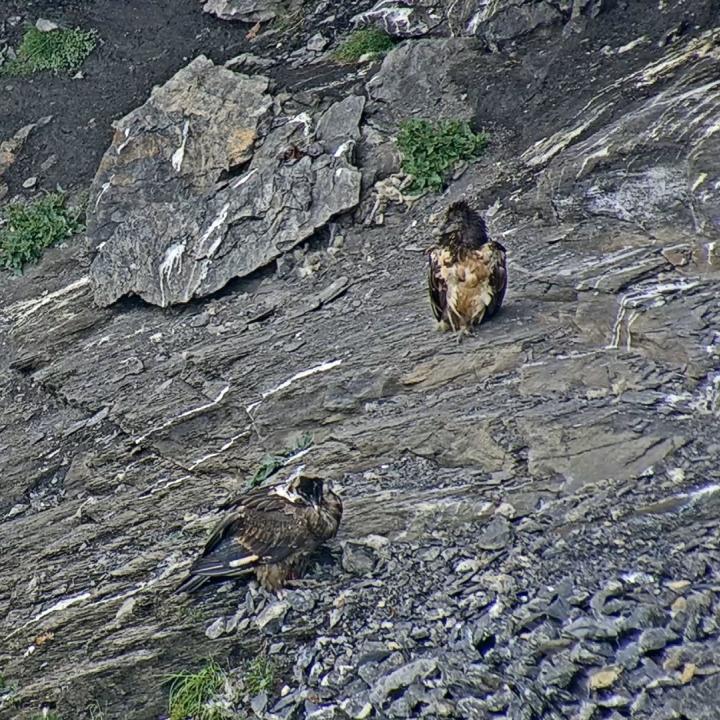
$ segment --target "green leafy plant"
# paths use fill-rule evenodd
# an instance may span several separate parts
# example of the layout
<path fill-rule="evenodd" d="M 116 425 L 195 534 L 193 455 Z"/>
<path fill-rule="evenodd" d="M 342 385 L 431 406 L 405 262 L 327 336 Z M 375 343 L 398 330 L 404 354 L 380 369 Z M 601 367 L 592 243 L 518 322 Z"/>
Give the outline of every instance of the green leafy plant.
<path fill-rule="evenodd" d="M 342 63 L 352 63 L 356 62 L 364 55 L 370 53 L 384 53 L 391 49 L 394 45 L 393 39 L 385 33 L 375 28 L 365 28 L 356 31 L 334 52 L 333 57 L 338 61 Z"/>
<path fill-rule="evenodd" d="M 72 209 L 66 207 L 66 197 L 60 193 L 52 193 L 34 202 L 27 204 L 16 203 L 10 204 L 0 212 L 0 265 L 20 273 L 27 263 L 37 262 L 44 249 L 83 230 L 82 210 L 78 208 Z"/>
<path fill-rule="evenodd" d="M 292 448 L 287 448 L 278 454 L 269 454 L 265 456 L 256 470 L 252 477 L 248 482 L 248 487 L 255 487 L 263 483 L 279 469 L 284 466 L 295 456 L 313 445 L 313 437 L 306 432 L 296 443 Z"/>
<path fill-rule="evenodd" d="M 275 667 L 273 662 L 264 656 L 258 656 L 251 662 L 245 675 L 245 683 L 250 694 L 254 696 L 263 691 L 267 692 L 271 690 L 275 682 Z"/>
<path fill-rule="evenodd" d="M 435 123 L 421 119 L 412 119 L 401 122 L 397 143 L 403 155 L 403 171 L 414 178 L 410 191 L 420 191 L 431 189 L 437 191 L 443 188 L 449 174 L 459 161 L 476 158 L 487 145 L 488 139 L 486 133 L 474 133 L 467 122 L 454 120 L 441 120 Z"/>
<path fill-rule="evenodd" d="M 218 695 L 224 684 L 226 675 L 222 668 L 215 661 L 210 661 L 195 673 L 183 672 L 172 675 L 169 698 L 169 720 L 186 720 L 190 718 L 194 720 L 222 720 L 229 715 L 224 709 L 210 704 Z"/>
<path fill-rule="evenodd" d="M 96 46 L 98 37 L 94 31 L 86 31 L 79 29 L 59 29 L 43 32 L 34 27 L 29 27 L 25 33 L 16 53 L 16 58 L 3 66 L 2 71 L 5 75 L 22 76 L 44 71 L 77 70 Z"/>

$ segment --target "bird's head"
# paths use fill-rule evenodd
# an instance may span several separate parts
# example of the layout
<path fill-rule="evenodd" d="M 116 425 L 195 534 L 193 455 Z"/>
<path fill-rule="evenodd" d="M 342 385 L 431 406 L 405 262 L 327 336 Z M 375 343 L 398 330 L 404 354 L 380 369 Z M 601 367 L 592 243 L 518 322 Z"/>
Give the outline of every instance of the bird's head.
<path fill-rule="evenodd" d="M 296 495 L 309 504 L 316 508 L 319 507 L 323 500 L 325 491 L 324 484 L 324 478 L 301 472 L 294 476 L 288 486 L 288 490 Z"/>
<path fill-rule="evenodd" d="M 449 247 L 458 247 L 479 248 L 489 240 L 485 223 L 482 217 L 470 207 L 464 199 L 452 203 L 448 206 L 444 213 L 434 218 L 432 235 L 439 245 Z"/>

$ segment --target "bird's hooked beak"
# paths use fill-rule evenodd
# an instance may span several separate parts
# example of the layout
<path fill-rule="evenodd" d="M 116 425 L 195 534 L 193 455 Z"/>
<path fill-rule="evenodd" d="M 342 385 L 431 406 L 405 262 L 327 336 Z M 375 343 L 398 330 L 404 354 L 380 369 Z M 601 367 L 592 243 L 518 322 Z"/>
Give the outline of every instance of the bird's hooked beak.
<path fill-rule="evenodd" d="M 286 486 L 291 489 L 295 484 L 296 480 L 301 476 L 305 468 L 305 464 L 301 464 L 289 475 L 286 482 Z"/>

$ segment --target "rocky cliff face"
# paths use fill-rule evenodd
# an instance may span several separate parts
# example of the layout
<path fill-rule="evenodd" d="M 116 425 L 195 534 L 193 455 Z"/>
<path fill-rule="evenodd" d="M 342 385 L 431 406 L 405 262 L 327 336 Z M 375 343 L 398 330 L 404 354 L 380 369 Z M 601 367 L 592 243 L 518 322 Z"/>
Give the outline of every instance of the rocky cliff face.
<path fill-rule="evenodd" d="M 718 573 L 720 326 L 720 17 L 715 3 L 563 1 L 419 2 L 356 3 L 334 15 L 329 3 L 306 4 L 288 51 L 266 45 L 226 67 L 198 56 L 119 121 L 90 190 L 87 236 L 49 253 L 38 267 L 1 283 L 0 370 L 2 493 L 0 499 L 2 672 L 14 691 L 3 696 L 3 717 L 31 717 L 42 701 L 54 702 L 62 717 L 80 717 L 97 701 L 108 718 L 156 718 L 167 706 L 163 678 L 214 656 L 236 668 L 261 647 L 276 660 L 283 690 L 253 703 L 260 718 L 713 718 L 717 715 L 720 608 Z M 266 454 L 291 446 L 307 432 L 314 439 L 301 461 L 337 479 L 347 508 L 338 539 L 310 574 L 311 582 L 280 599 L 230 582 L 187 599 L 169 595 L 215 520 L 218 503 L 239 490 Z M 461 345 L 434 330 L 423 285 L 428 215 L 461 196 L 469 199 L 487 216 L 492 234 L 508 248 L 510 287 L 502 313 Z M 401 119 L 421 117 L 467 118 L 490 132 L 490 149 L 439 194 L 407 202 L 391 178 L 399 168 L 393 140 Z M 380 62 L 339 67 L 323 52 L 350 15 L 405 39 Z M 207 2 L 206 10 L 251 21 L 270 19 L 283 3 Z"/>

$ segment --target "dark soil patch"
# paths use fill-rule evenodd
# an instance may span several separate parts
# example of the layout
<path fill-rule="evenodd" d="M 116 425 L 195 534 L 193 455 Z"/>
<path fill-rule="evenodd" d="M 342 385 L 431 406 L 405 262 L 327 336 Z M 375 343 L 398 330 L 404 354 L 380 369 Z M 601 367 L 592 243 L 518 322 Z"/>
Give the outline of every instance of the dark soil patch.
<path fill-rule="evenodd" d="M 197 0 L 98 0 L 5 0 L 0 11 L 0 44 L 8 42 L 17 47 L 25 27 L 44 17 L 64 26 L 97 30 L 101 42 L 82 67 L 82 79 L 73 79 L 67 74 L 44 73 L 30 78 L 0 78 L 0 91 L 3 97 L 0 115 L 0 140 L 7 138 L 24 125 L 50 114 L 54 116 L 51 123 L 31 135 L 17 161 L 7 174 L 11 197 L 21 191 L 22 181 L 30 176 L 39 176 L 38 189 L 51 190 L 59 184 L 64 188 L 80 188 L 89 185 L 103 153 L 110 143 L 112 135 L 111 123 L 145 101 L 154 85 L 163 83 L 198 54 L 205 54 L 218 62 L 248 50 L 247 24 L 221 21 L 205 13 Z M 41 166 L 53 154 L 58 160 L 43 172 Z"/>

